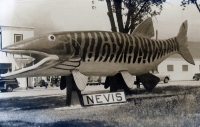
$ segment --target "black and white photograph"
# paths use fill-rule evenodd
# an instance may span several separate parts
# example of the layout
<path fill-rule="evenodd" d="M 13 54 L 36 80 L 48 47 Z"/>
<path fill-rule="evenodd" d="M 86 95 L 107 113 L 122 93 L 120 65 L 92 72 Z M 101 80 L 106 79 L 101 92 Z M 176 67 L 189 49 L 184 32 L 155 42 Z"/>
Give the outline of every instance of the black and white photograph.
<path fill-rule="evenodd" d="M 200 127 L 200 0 L 0 0 L 0 127 Z"/>

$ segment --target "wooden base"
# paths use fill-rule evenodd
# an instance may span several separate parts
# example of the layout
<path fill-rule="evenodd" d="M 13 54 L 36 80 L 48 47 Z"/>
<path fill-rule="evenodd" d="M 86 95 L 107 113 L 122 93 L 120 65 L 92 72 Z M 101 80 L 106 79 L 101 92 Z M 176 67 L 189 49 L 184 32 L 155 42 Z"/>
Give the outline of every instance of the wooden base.
<path fill-rule="evenodd" d="M 105 80 L 107 80 L 106 83 L 107 86 L 110 86 L 110 92 L 117 92 L 118 90 L 123 91 L 126 93 L 124 94 L 130 93 L 130 90 L 126 84 L 121 74 L 119 73 L 114 76 L 110 76 L 106 77 L 109 78 Z"/>
<path fill-rule="evenodd" d="M 83 99 L 81 93 L 81 92 L 77 87 L 75 83 L 74 79 L 72 75 L 68 76 L 64 76 L 66 77 L 61 79 L 65 80 L 66 86 L 66 106 L 79 105 L 83 106 Z"/>

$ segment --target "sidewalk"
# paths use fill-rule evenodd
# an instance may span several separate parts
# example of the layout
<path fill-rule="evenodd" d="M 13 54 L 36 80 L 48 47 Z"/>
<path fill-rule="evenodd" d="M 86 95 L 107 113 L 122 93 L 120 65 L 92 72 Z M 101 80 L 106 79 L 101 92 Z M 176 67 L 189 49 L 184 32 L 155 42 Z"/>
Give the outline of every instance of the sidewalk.
<path fill-rule="evenodd" d="M 22 97 L 35 96 L 55 96 L 66 95 L 66 90 L 60 90 L 60 88 L 58 87 L 48 87 L 47 89 L 44 87 L 37 87 L 33 89 L 23 90 L 14 89 L 13 92 L 0 92 L 0 98 L 18 97 Z"/>
<path fill-rule="evenodd" d="M 34 87 L 34 89 L 23 90 L 19 89 L 14 89 L 13 92 L 0 92 L 0 99 L 3 98 L 18 97 L 22 97 L 39 96 L 59 96 L 66 95 L 66 89 L 62 90 L 60 90 L 60 87 L 48 87 L 47 89 L 44 87 Z M 82 94 L 87 93 L 98 91 L 108 91 L 109 93 L 109 89 L 107 89 L 105 90 L 103 85 L 99 85 L 97 86 L 87 86 L 85 90 L 82 93 Z"/>

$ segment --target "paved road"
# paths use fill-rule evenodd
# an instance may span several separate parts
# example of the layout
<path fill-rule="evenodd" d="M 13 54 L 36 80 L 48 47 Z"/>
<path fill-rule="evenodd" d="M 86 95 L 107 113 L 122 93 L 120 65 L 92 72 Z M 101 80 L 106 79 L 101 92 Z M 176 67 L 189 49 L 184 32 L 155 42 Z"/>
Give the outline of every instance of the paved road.
<path fill-rule="evenodd" d="M 35 87 L 34 89 L 24 90 L 20 90 L 14 89 L 14 91 L 12 92 L 0 92 L 0 98 L 18 97 L 22 97 L 39 96 L 55 96 L 66 95 L 66 90 L 60 90 L 60 88 L 58 87 L 48 87 L 47 89 L 44 87 Z M 110 90 L 105 90 L 103 87 L 103 85 L 98 85 L 100 86 L 87 86 L 85 90 L 81 93 L 86 93 L 91 91 L 93 92 L 98 90 L 103 91 L 108 91 Z"/>
<path fill-rule="evenodd" d="M 0 91 L 0 98 L 18 97 L 22 97 L 37 96 L 55 96 L 66 95 L 66 90 L 60 90 L 60 88 L 58 87 L 48 87 L 46 90 L 45 87 L 35 87 L 37 88 L 26 90 L 15 90 L 12 92 L 5 92 L 1 93 Z M 164 83 L 160 82 L 156 87 L 171 86 L 181 85 L 196 86 L 200 85 L 200 81 L 171 81 L 168 83 Z M 109 92 L 109 89 L 105 90 L 103 85 L 100 85 L 96 86 L 87 86 L 85 90 L 85 91 L 81 92 L 84 94 L 85 93 L 93 93 L 98 90 L 99 91 Z"/>

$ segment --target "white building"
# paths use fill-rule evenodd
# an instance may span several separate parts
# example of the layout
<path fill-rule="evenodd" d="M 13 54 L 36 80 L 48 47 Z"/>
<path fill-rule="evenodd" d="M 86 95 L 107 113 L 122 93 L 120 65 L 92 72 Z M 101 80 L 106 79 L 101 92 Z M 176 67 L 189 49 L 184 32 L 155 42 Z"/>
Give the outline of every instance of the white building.
<path fill-rule="evenodd" d="M 188 42 L 188 47 L 191 54 L 192 55 L 195 62 L 195 65 L 190 64 L 183 59 L 181 55 L 177 54 L 171 56 L 165 60 L 160 64 L 159 64 L 158 68 L 158 72 L 162 74 L 170 75 L 170 79 L 173 80 L 193 80 L 193 77 L 195 73 L 200 73 L 200 43 L 198 42 Z"/>
<path fill-rule="evenodd" d="M 0 24 L 0 49 L 1 49 L 7 46 L 17 42 L 34 36 L 34 28 L 30 27 L 26 27 L 12 26 L 1 26 Z M 8 71 L 12 71 L 16 68 L 19 68 L 19 66 L 23 66 L 22 63 L 21 63 L 16 59 L 10 58 L 14 56 L 10 55 L 6 55 L 5 53 L 1 52 L 0 53 L 0 73 L 2 74 L 7 72 Z M 31 80 L 29 82 L 28 78 L 18 78 L 18 80 L 20 83 L 20 87 L 22 88 L 26 88 L 28 84 Z"/>

